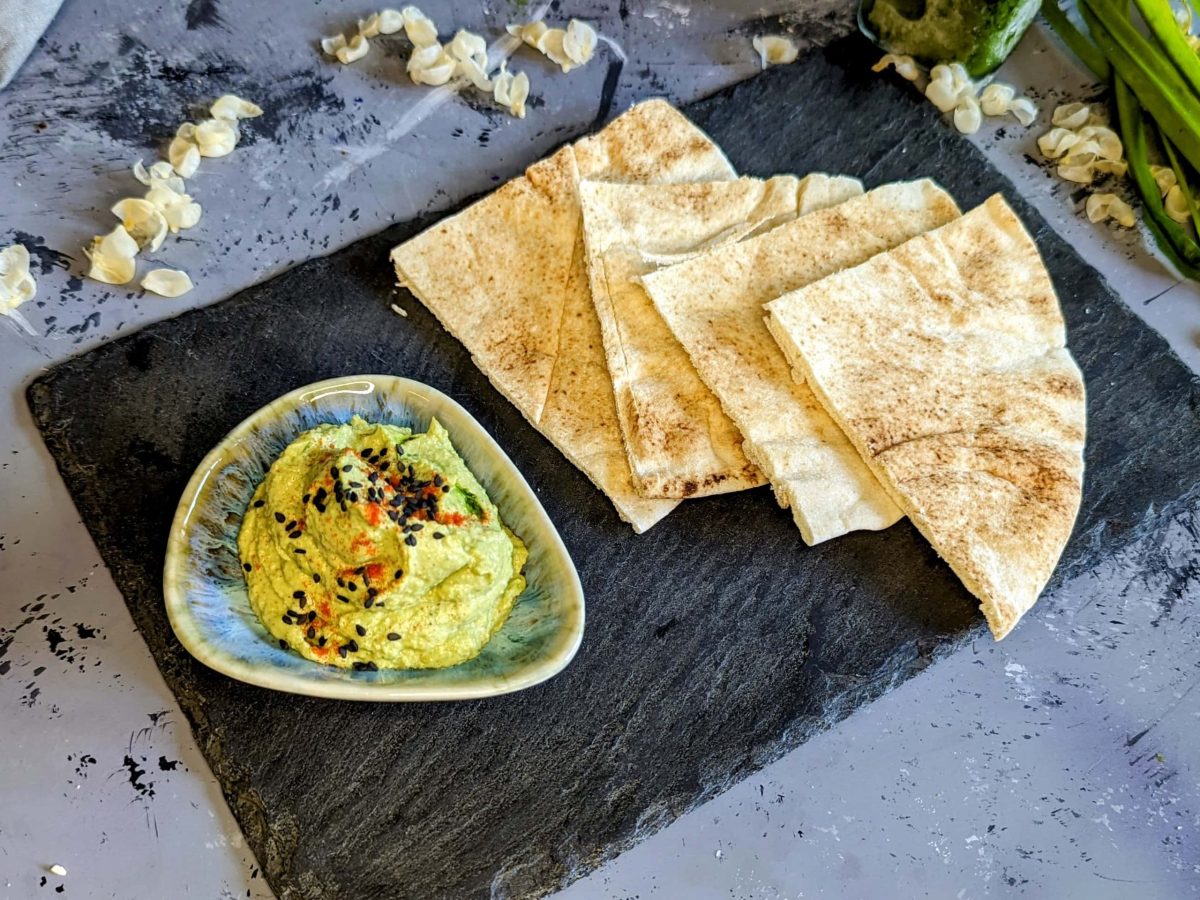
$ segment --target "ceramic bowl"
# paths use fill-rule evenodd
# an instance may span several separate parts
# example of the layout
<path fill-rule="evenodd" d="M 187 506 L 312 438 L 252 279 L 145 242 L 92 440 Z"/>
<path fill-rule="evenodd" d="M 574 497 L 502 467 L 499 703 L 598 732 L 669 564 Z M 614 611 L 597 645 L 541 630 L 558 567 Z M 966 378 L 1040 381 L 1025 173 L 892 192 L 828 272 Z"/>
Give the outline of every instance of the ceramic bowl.
<path fill-rule="evenodd" d="M 191 479 L 178 506 L 169 538 L 164 575 L 164 592 L 169 620 L 181 644 L 202 663 L 237 680 L 267 688 L 321 697 L 376 701 L 425 701 L 479 698 L 520 690 L 548 679 L 568 665 L 581 643 L 584 623 L 584 600 L 577 572 L 561 539 L 530 486 L 506 454 L 476 420 L 452 399 L 429 386 L 401 377 L 372 375 L 333 379 L 300 388 L 272 402 L 239 424 L 207 455 Z M 283 449 L 302 432 L 324 423 L 345 423 L 353 416 L 424 431 L 435 416 L 446 428 L 457 450 L 498 507 L 504 522 L 525 541 L 530 553 L 525 572 L 528 583 L 505 624 L 476 658 L 448 669 L 357 671 L 319 665 L 279 646 L 251 609 L 236 547 L 242 516 L 263 474 Z"/>

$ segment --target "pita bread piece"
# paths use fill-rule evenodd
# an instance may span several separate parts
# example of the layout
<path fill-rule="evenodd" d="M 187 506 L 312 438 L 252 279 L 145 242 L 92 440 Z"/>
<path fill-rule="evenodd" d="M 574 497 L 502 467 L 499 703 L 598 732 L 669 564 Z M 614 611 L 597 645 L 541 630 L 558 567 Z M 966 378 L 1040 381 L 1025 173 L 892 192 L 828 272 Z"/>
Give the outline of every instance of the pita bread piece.
<path fill-rule="evenodd" d="M 645 276 L 642 284 L 702 378 L 744 436 L 744 452 L 767 477 L 782 508 L 789 508 L 805 542 L 812 545 L 854 530 L 880 530 L 893 524 L 903 515 L 807 386 L 792 379 L 787 361 L 765 327 L 763 305 L 783 293 L 794 290 L 948 222 L 960 214 L 951 196 L 929 180 L 885 185 L 752 238 Z"/>
<path fill-rule="evenodd" d="M 796 217 L 806 205 L 831 196 L 834 188 L 862 190 L 853 180 L 814 175 L 802 180 L 792 176 L 672 185 L 637 185 L 584 181 L 580 186 L 589 280 L 615 394 L 617 413 L 636 488 L 646 497 L 681 498 L 731 492 L 761 485 L 765 479 L 741 452 L 742 436 L 703 383 L 638 281 L 644 274 L 726 242 L 735 241 Z"/>
<path fill-rule="evenodd" d="M 787 357 L 852 441 L 889 493 L 976 598 L 996 639 L 1004 637 L 1036 600 L 1053 571 L 1072 530 L 1081 500 L 1085 427 L 1085 390 L 1081 373 L 1065 347 L 1065 326 L 1054 290 L 1034 242 L 998 194 L 959 219 L 888 252 L 768 304 L 769 327 Z"/>
<path fill-rule="evenodd" d="M 675 501 L 643 499 L 634 489 L 624 452 L 598 324 L 588 290 L 576 185 L 582 175 L 620 180 L 676 180 L 732 178 L 736 176 L 720 149 L 672 106 L 655 99 L 631 108 L 599 133 L 560 150 L 463 211 L 440 222 L 391 251 L 398 278 L 470 352 L 477 366 L 532 424 L 611 498 L 619 513 L 640 534 L 673 509 Z"/>

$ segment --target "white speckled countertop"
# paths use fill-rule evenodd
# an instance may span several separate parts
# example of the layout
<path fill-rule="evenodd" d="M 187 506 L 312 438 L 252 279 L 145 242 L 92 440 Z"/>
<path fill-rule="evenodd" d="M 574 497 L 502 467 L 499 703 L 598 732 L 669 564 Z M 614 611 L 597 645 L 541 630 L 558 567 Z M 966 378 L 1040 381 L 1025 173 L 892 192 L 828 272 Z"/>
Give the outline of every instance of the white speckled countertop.
<path fill-rule="evenodd" d="M 30 338 L 0 320 L 0 858 L 3 896 L 224 898 L 270 896 L 224 802 L 53 467 L 25 407 L 23 388 L 44 366 L 148 322 L 215 301 L 302 260 L 487 187 L 514 172 L 529 149 L 550 147 L 597 116 L 608 70 L 598 65 L 559 78 L 531 57 L 522 61 L 534 76 L 534 104 L 523 122 L 454 99 L 411 112 L 427 93 L 406 83 L 401 55 L 380 53 L 344 69 L 319 58 L 318 36 L 350 26 L 370 5 L 130 0 L 69 0 L 39 48 L 0 100 L 0 246 L 19 238 L 32 248 L 40 290 L 27 315 L 43 336 Z M 1194 510 L 1044 601 L 1003 644 L 976 642 L 652 837 L 561 895 L 574 898 L 1027 897 L 1174 898 L 1200 894 L 1200 530 Z M 107 206 L 135 188 L 127 167 L 140 154 L 146 161 L 188 109 L 165 108 L 166 86 L 182 79 L 262 100 L 276 140 L 251 135 L 231 157 L 207 162 L 191 186 L 207 212 L 200 227 L 165 245 L 157 258 L 192 272 L 198 289 L 178 301 L 142 297 L 81 280 L 83 242 L 108 225 Z M 629 56 L 612 95 L 614 111 L 654 93 L 685 101 L 754 74 L 758 61 L 748 42 L 758 19 L 799 4 L 631 2 L 565 2 L 557 15 L 588 17 Z M 996 164 L 1195 370 L 1200 369 L 1200 290 L 1177 280 L 1143 250 L 1140 236 L 1086 223 L 1066 186 L 1036 163 L 1035 129 L 989 123 L 976 139 Z M 1096 92 L 1037 27 L 1000 74 L 1051 106 Z M 443 27 L 495 28 L 523 12 L 500 2 L 452 2 L 435 12 Z M 822 1 L 800 14 L 815 19 L 846 4 Z"/>

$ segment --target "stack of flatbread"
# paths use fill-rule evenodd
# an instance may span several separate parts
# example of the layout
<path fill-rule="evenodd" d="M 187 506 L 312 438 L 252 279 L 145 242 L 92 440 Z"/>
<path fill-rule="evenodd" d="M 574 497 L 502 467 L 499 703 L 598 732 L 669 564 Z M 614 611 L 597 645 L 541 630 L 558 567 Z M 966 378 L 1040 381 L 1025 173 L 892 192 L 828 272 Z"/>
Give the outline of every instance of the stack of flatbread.
<path fill-rule="evenodd" d="M 856 530 L 880 530 L 907 516 L 975 595 L 996 638 L 1005 636 L 1044 588 L 1070 534 L 1080 502 L 1085 421 L 1083 379 L 1065 347 L 1065 329 L 1056 296 L 1033 241 L 999 196 L 963 216 L 952 198 L 928 179 L 884 185 L 866 192 L 855 179 L 823 174 L 740 179 L 714 143 L 666 102 L 640 103 L 597 134 L 559 150 L 492 194 L 398 247 L 391 253 L 399 278 L 462 343 L 499 391 L 606 494 L 639 534 L 685 499 L 770 485 L 780 506 L 788 510 L 809 545 Z"/>

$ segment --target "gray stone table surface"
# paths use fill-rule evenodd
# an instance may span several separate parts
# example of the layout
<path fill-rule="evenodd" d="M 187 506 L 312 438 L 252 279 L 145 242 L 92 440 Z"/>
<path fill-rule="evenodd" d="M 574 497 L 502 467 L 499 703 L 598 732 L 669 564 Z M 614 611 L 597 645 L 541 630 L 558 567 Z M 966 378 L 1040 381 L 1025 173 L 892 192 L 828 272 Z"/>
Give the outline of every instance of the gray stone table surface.
<path fill-rule="evenodd" d="M 846 3 L 564 2 L 549 15 L 587 17 L 613 42 L 596 63 L 565 77 L 523 50 L 516 61 L 534 77 L 534 102 L 525 121 L 407 84 L 398 43 L 343 69 L 321 58 L 315 42 L 373 9 L 366 3 L 69 0 L 39 48 L 0 99 L 0 246 L 19 238 L 33 249 L 40 297 L 25 309 L 41 336 L 29 338 L 0 321 L 0 869 L 2 896 L 159 897 L 229 898 L 270 896 L 207 769 L 29 420 L 23 386 L 49 363 L 191 306 L 213 302 L 305 259 L 484 188 L 516 171 L 516 160 L 643 96 L 662 93 L 682 102 L 753 74 L 758 64 L 748 39 L 785 13 L 807 35 L 830 36 L 850 27 Z M 1000 646 L 980 640 L 667 828 L 565 892 L 568 897 L 1179 897 L 1200 895 L 1200 587 L 1200 525 L 1194 512 L 1061 590 Z M 258 99 L 267 110 L 230 158 L 207 161 L 191 184 L 206 213 L 199 227 L 165 244 L 156 259 L 191 271 L 198 289 L 178 301 L 161 300 L 82 281 L 82 243 L 109 226 L 108 205 L 138 187 L 127 174 L 133 158 L 152 159 L 174 127 L 204 101 L 229 90 Z M 1200 369 L 1200 294 L 1144 252 L 1141 236 L 1086 223 L 1073 192 L 1036 162 L 1035 129 L 989 123 L 976 139 L 992 159 L 1143 317 L 1162 332 L 1193 369 Z M 1096 91 L 1039 28 L 1030 33 L 1000 75 L 1037 95 L 1044 109 Z M 487 29 L 540 11 L 540 5 L 456 2 L 426 6 L 443 27 Z"/>

